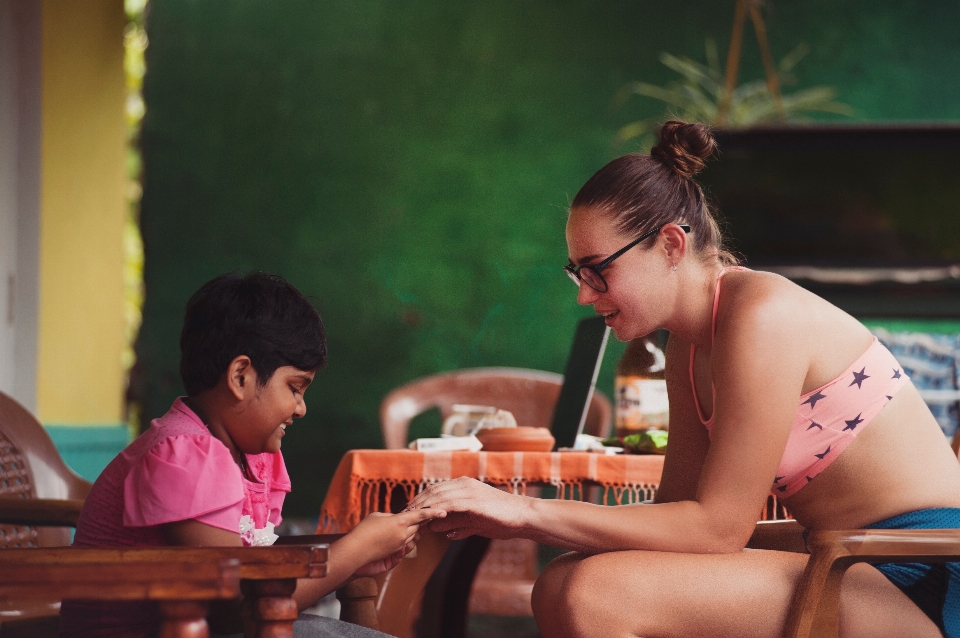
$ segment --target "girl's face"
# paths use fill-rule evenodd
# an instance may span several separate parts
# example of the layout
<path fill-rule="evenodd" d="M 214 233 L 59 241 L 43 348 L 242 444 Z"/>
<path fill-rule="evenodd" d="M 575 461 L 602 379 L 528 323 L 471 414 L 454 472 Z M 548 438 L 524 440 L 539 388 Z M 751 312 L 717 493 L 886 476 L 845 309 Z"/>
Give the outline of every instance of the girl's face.
<path fill-rule="evenodd" d="M 646 240 L 639 246 L 632 248 L 614 260 L 601 274 L 607 285 L 607 292 L 598 292 L 584 283 L 580 285 L 577 299 L 580 304 L 593 306 L 595 311 L 606 318 L 606 322 L 619 340 L 626 341 L 648 334 L 663 326 L 666 315 L 668 289 L 664 282 L 671 273 L 670 256 L 663 244 L 663 236 L 657 235 L 654 239 Z M 628 244 L 636 238 L 620 234 L 614 226 L 610 217 L 587 210 L 574 209 L 569 216 L 566 229 L 569 258 L 573 266 L 596 265 Z M 653 240 L 653 248 L 648 247 Z"/>
<path fill-rule="evenodd" d="M 304 371 L 291 366 L 282 366 L 276 370 L 264 386 L 259 386 L 254 372 L 252 392 L 243 400 L 235 422 L 230 429 L 230 436 L 239 450 L 248 454 L 271 453 L 279 451 L 286 428 L 293 423 L 293 419 L 302 417 L 307 413 L 303 395 L 315 376 L 315 371 Z"/>

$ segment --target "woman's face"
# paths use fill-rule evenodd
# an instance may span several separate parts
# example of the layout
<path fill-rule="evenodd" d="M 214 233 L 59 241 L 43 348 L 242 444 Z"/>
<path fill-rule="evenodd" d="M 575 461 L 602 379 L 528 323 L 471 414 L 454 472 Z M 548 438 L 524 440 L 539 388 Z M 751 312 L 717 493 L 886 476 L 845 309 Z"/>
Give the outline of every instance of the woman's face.
<path fill-rule="evenodd" d="M 601 294 L 584 283 L 580 285 L 577 299 L 580 304 L 593 306 L 595 311 L 606 318 L 606 322 L 619 340 L 626 341 L 648 334 L 661 327 L 666 317 L 666 295 L 668 291 L 664 280 L 671 275 L 671 264 L 661 236 L 657 235 L 621 255 L 600 273 L 607 284 L 607 291 Z M 634 237 L 622 235 L 615 228 L 611 217 L 588 210 L 571 210 L 566 229 L 569 259 L 574 266 L 595 265 L 627 245 Z M 648 248 L 652 240 L 654 248 Z"/>

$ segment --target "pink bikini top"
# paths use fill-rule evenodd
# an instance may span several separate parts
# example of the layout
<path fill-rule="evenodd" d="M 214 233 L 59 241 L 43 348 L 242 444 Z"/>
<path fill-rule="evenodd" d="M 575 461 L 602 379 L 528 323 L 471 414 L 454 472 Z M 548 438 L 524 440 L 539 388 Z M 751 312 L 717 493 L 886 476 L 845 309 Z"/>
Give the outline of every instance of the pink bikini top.
<path fill-rule="evenodd" d="M 788 439 L 771 491 L 773 495 L 783 498 L 792 496 L 830 465 L 893 397 L 898 390 L 908 383 L 909 379 L 891 353 L 875 338 L 866 351 L 839 376 L 826 384 L 801 396 Z M 689 371 L 694 401 L 700 420 L 711 434 L 715 414 L 707 419 L 698 400 L 694 376 L 695 345 L 691 343 Z M 715 335 L 717 312 L 722 276 L 730 270 L 746 270 L 738 267 L 724 270 L 718 277 L 713 307 L 711 335 Z M 715 406 L 715 388 L 711 383 Z"/>

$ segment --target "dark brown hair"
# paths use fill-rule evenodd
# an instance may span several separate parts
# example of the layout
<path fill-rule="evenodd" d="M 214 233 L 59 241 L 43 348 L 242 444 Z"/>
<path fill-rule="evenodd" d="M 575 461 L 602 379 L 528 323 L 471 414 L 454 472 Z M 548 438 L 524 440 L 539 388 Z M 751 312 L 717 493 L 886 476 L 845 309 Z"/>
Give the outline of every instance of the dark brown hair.
<path fill-rule="evenodd" d="M 701 255 L 715 255 L 723 264 L 734 265 L 739 261 L 726 249 L 721 231 L 699 185 L 692 177 L 705 166 L 705 161 L 718 147 L 707 125 L 672 120 L 662 125 L 658 142 L 647 155 L 632 153 L 615 159 L 596 172 L 578 192 L 571 205 L 571 209 L 591 210 L 613 217 L 620 233 L 636 236 L 668 223 L 685 223 L 691 225 L 691 237 L 695 252 Z M 653 244 L 655 237 L 647 241 Z"/>

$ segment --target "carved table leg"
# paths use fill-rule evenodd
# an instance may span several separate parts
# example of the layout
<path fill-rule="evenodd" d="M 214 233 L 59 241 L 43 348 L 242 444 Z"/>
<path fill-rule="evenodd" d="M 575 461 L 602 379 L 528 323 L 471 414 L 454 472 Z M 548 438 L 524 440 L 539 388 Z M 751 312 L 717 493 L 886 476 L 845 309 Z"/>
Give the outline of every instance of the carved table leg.
<path fill-rule="evenodd" d="M 208 638 L 209 634 L 205 618 L 208 607 L 208 603 L 192 601 L 164 601 L 159 603 L 162 618 L 162 622 L 158 638 Z"/>
<path fill-rule="evenodd" d="M 298 616 L 298 608 L 292 596 L 296 588 L 297 579 L 275 579 L 273 580 L 243 580 L 241 586 L 244 596 L 246 631 L 247 638 L 293 638 L 293 624 Z"/>
<path fill-rule="evenodd" d="M 376 605 L 376 599 L 378 595 L 378 588 L 377 583 L 372 577 L 361 577 L 347 583 L 337 590 L 336 597 L 341 603 L 341 611 L 340 620 L 371 629 L 379 630 Z"/>

